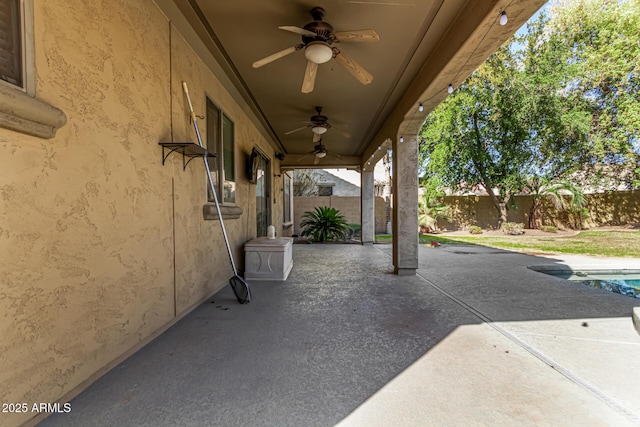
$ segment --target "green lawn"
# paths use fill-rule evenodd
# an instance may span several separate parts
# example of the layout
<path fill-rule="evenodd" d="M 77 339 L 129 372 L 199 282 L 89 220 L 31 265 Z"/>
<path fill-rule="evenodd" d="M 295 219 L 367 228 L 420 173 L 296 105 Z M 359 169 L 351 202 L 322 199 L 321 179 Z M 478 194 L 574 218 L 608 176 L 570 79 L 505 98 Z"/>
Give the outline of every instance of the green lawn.
<path fill-rule="evenodd" d="M 593 255 L 613 257 L 640 257 L 640 232 L 589 231 L 585 231 L 573 236 L 554 237 L 541 236 L 537 237 L 529 236 L 487 236 L 475 235 L 463 236 L 419 235 L 419 243 L 428 245 L 433 241 L 451 245 L 470 244 L 531 252 L 540 252 L 574 254 Z M 378 243 L 391 242 L 391 236 L 385 235 L 375 236 Z"/>

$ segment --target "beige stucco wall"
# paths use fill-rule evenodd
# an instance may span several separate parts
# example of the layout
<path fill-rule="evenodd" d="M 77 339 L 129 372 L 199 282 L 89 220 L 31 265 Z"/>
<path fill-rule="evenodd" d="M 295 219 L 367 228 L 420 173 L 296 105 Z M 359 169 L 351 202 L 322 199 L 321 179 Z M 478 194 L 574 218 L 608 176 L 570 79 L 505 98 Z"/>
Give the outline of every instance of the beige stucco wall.
<path fill-rule="evenodd" d="M 168 19 L 151 0 L 123 0 L 97 1 L 69 0 L 65 2 L 34 2 L 36 96 L 65 112 L 68 122 L 53 139 L 40 139 L 0 128 L 0 402 L 55 402 L 170 323 L 177 316 L 225 285 L 231 272 L 218 221 L 203 221 L 202 209 L 206 199 L 206 182 L 202 162 L 196 159 L 183 171 L 181 158 L 174 153 L 163 166 L 159 141 L 195 141 L 180 83 L 187 80 L 197 114 L 204 114 L 205 92 L 235 122 L 237 201 L 244 213 L 237 219 L 224 221 L 241 269 L 243 243 L 255 236 L 255 187 L 244 178 L 245 156 L 257 145 L 274 161 L 272 173 L 279 172 L 272 147 Z M 282 231 L 282 181 L 273 178 L 273 224 Z M 36 413 L 0 415 L 0 427 L 21 425 Z M 206 127 L 203 119 L 200 124 L 204 135 Z"/>
<path fill-rule="evenodd" d="M 640 191 L 614 192 L 590 194 L 585 194 L 585 208 L 589 211 L 589 215 L 584 222 L 584 227 L 593 227 L 609 225 L 623 225 L 640 223 Z M 451 221 L 438 220 L 439 227 L 452 229 L 463 228 L 469 225 L 477 225 L 485 229 L 496 229 L 498 224 L 498 215 L 495 207 L 488 196 L 448 196 L 443 198 L 443 202 L 450 207 L 449 213 Z M 515 196 L 515 206 L 510 208 L 508 218 L 509 222 L 514 222 L 528 224 L 529 211 L 531 206 L 531 198 L 527 196 Z M 550 201 L 544 201 L 544 207 L 543 224 L 566 228 L 570 228 L 571 222 L 566 212 L 558 212 Z"/>

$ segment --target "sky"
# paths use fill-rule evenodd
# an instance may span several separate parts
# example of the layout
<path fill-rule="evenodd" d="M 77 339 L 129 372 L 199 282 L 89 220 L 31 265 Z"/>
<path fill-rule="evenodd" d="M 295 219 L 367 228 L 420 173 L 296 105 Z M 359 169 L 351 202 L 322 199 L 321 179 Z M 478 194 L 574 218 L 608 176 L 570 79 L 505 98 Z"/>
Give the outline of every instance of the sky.
<path fill-rule="evenodd" d="M 361 182 L 361 173 L 351 170 L 343 169 L 325 169 L 326 171 L 359 187 Z M 382 161 L 379 161 L 376 165 L 374 172 L 374 180 L 384 180 L 385 178 L 384 166 Z"/>

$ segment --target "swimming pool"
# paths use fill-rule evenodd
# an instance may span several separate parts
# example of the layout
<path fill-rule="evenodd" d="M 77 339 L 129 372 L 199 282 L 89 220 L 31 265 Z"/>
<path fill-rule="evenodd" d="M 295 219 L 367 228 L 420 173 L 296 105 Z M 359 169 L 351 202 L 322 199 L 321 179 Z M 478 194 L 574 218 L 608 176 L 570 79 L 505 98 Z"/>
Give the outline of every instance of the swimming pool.
<path fill-rule="evenodd" d="M 576 272 L 576 274 L 571 276 L 569 280 L 613 292 L 637 298 L 640 298 L 640 274 L 610 273 L 606 273 Z"/>
<path fill-rule="evenodd" d="M 530 269 L 547 274 L 566 279 L 570 281 L 636 298 L 640 298 L 640 270 L 582 270 L 576 271 L 568 269 L 548 266 L 531 266 Z"/>

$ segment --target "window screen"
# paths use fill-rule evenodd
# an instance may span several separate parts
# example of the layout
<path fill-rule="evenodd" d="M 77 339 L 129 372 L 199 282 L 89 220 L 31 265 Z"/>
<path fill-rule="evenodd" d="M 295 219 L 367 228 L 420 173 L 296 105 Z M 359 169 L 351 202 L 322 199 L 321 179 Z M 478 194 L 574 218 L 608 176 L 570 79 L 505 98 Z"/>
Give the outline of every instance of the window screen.
<path fill-rule="evenodd" d="M 222 157 L 224 174 L 224 197 L 223 201 L 227 203 L 235 203 L 236 197 L 235 170 L 234 126 L 234 124 L 227 116 L 223 114 L 222 125 L 223 153 Z"/>
<path fill-rule="evenodd" d="M 292 185 L 291 178 L 285 172 L 283 175 L 283 222 L 286 224 L 292 221 L 291 217 L 292 197 L 291 187 Z"/>
<path fill-rule="evenodd" d="M 0 79 L 23 88 L 22 53 L 22 39 L 21 16 L 20 0 L 0 0 Z"/>

